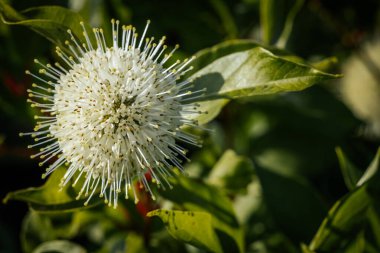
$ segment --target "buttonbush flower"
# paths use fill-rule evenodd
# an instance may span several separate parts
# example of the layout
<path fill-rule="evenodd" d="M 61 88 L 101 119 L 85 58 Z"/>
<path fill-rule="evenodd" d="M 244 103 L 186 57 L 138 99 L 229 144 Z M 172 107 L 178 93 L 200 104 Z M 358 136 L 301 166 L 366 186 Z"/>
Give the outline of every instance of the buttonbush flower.
<path fill-rule="evenodd" d="M 123 191 L 127 199 L 131 191 L 137 203 L 138 199 L 132 181 L 137 178 L 151 195 L 155 199 L 145 174 L 150 174 L 152 181 L 163 187 L 171 185 L 166 178 L 172 175 L 172 166 L 182 169 L 181 163 L 183 159 L 187 160 L 186 151 L 178 142 L 200 146 L 199 138 L 181 130 L 184 125 L 197 126 L 197 121 L 190 119 L 199 114 L 199 105 L 190 103 L 190 100 L 202 95 L 203 90 L 190 92 L 191 82 L 187 80 L 179 81 L 181 76 L 192 68 L 188 66 L 192 59 L 176 62 L 168 67 L 164 66 L 178 46 L 166 54 L 165 36 L 155 43 L 153 38 L 146 38 L 149 20 L 140 38 L 132 26 L 120 26 L 118 21 L 112 20 L 112 44 L 108 45 L 102 29 L 94 28 L 92 34 L 88 33 L 82 22 L 84 44 L 68 29 L 71 41 L 65 41 L 66 49 L 56 48 L 56 52 L 62 61 L 53 65 L 34 60 L 41 68 L 38 75 L 26 70 L 36 81 L 32 90 L 28 90 L 31 106 L 40 109 L 42 115 L 34 117 L 38 120 L 33 132 L 20 135 L 31 135 L 37 142 L 29 147 L 40 147 L 40 152 L 32 156 L 42 158 L 41 166 L 53 160 L 43 176 L 44 178 L 66 162 L 68 168 L 59 186 L 63 187 L 73 179 L 73 185 L 82 182 L 81 189 L 77 197 L 86 196 L 85 206 L 96 192 L 110 205 L 117 206 L 118 194 Z"/>

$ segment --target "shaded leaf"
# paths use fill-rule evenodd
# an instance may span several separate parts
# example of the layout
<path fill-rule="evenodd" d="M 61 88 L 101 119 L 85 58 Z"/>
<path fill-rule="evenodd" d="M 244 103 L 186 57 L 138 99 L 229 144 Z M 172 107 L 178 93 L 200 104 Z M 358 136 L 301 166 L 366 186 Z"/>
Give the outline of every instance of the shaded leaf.
<path fill-rule="evenodd" d="M 330 252 L 338 249 L 342 241 L 346 241 L 349 240 L 348 233 L 356 232 L 358 227 L 365 221 L 367 209 L 370 205 L 371 201 L 367 192 L 367 184 L 358 188 L 338 201 L 334 205 L 330 210 L 328 216 L 324 220 L 310 244 L 310 249 L 316 251 L 326 251 Z"/>
<path fill-rule="evenodd" d="M 261 184 L 265 202 L 268 206 L 269 210 L 272 214 L 276 223 L 280 226 L 287 236 L 295 240 L 305 241 L 309 241 L 312 237 L 326 213 L 326 209 L 323 203 L 307 182 L 293 176 L 287 175 L 282 175 L 276 172 L 266 169 L 261 168 L 257 165 L 256 170 Z"/>
<path fill-rule="evenodd" d="M 219 161 L 215 164 L 207 180 L 208 183 L 216 186 L 227 191 L 238 192 L 242 190 L 245 190 L 247 186 L 251 181 L 254 174 L 253 165 L 251 161 L 247 158 L 242 156 L 238 156 L 233 150 L 227 150 L 222 156 Z"/>
<path fill-rule="evenodd" d="M 348 245 L 344 252 L 347 253 L 359 253 L 363 252 L 364 253 L 365 251 L 366 239 L 365 241 L 364 232 L 362 231 L 360 232 L 359 232 L 355 239 Z"/>
<path fill-rule="evenodd" d="M 328 71 L 337 66 L 338 62 L 338 59 L 335 57 L 330 57 L 323 59 L 319 61 L 309 63 L 313 66 L 313 67 L 321 71 Z"/>
<path fill-rule="evenodd" d="M 379 152 L 377 152 L 376 156 L 367 170 L 372 172 L 363 174 L 367 175 L 363 178 L 363 184 L 358 186 L 352 191 L 334 204 L 334 205 L 330 210 L 328 215 L 324 220 L 310 244 L 310 249 L 317 251 L 326 251 L 330 252 L 336 250 L 343 244 L 348 242 L 348 246 L 347 250 L 353 252 L 359 247 L 363 247 L 360 237 L 360 234 L 363 229 L 363 225 L 368 219 L 373 227 L 377 222 L 372 207 L 376 206 L 377 200 L 376 202 L 377 197 L 380 193 L 379 183 L 378 185 L 379 174 L 377 168 L 378 166 Z M 359 244 L 350 245 L 350 242 L 355 238 L 357 238 Z"/>
<path fill-rule="evenodd" d="M 260 0 L 260 18 L 262 33 L 262 40 L 267 44 L 274 44 L 277 40 L 282 48 L 285 46 L 288 38 L 292 30 L 294 18 L 302 6 L 304 1 L 302 0 Z"/>
<path fill-rule="evenodd" d="M 18 25 L 25 26 L 40 34 L 55 44 L 61 46 L 65 45 L 63 43 L 70 38 L 67 32 L 68 28 L 72 30 L 73 34 L 77 36 L 81 41 L 85 41 L 83 34 L 82 35 L 83 30 L 80 24 L 82 17 L 78 14 L 66 8 L 58 6 L 50 6 L 34 7 L 23 11 L 19 13 L 10 6 L 6 4 L 3 0 L 0 0 L 0 15 L 3 22 L 9 25 Z M 91 29 L 88 25 L 84 23 L 87 31 L 91 31 Z M 93 40 L 92 35 L 89 39 Z M 65 50 L 65 47 L 61 48 Z"/>
<path fill-rule="evenodd" d="M 344 180 L 346 185 L 349 190 L 356 188 L 356 185 L 360 177 L 360 175 L 359 171 L 349 160 L 340 147 L 337 147 L 335 151 L 337 151 L 336 152 Z"/>
<path fill-rule="evenodd" d="M 157 216 L 161 219 L 166 226 L 169 232 L 173 237 L 186 243 L 189 243 L 195 246 L 214 252 L 223 252 L 221 244 L 214 229 L 212 222 L 212 216 L 208 213 L 204 212 L 186 211 L 159 210 L 155 210 L 147 214 L 148 217 Z"/>
<path fill-rule="evenodd" d="M 294 21 L 298 13 L 302 7 L 305 1 L 306 0 L 295 0 L 295 2 L 291 1 L 293 4 L 290 8 L 287 14 L 283 30 L 276 44 L 277 46 L 281 48 L 285 48 L 292 31 Z M 278 7 L 277 10 L 279 10 Z"/>
<path fill-rule="evenodd" d="M 235 38 L 237 35 L 238 31 L 233 17 L 231 13 L 230 12 L 229 8 L 225 2 L 226 1 L 218 0 L 209 0 L 210 3 L 218 14 L 223 24 L 223 26 L 227 34 L 228 38 Z"/>
<path fill-rule="evenodd" d="M 141 236 L 136 233 L 132 232 L 129 232 L 126 238 L 125 245 L 126 245 L 125 248 L 126 248 L 125 253 L 146 253 L 147 251 L 145 248 L 144 244 L 144 240 Z"/>
<path fill-rule="evenodd" d="M 370 207 L 368 211 L 368 217 L 369 223 L 371 227 L 372 232 L 375 239 L 376 246 L 380 249 L 380 213 L 378 210 L 376 213 L 376 208 L 374 207 Z"/>

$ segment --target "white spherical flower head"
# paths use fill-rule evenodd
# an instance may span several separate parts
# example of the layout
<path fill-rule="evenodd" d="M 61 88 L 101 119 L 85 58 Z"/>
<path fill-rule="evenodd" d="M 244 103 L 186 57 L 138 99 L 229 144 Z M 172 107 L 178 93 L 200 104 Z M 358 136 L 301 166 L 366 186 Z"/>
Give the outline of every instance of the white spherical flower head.
<path fill-rule="evenodd" d="M 21 134 L 33 136 L 37 143 L 28 147 L 45 145 L 38 154 L 32 155 L 44 159 L 40 164 L 44 164 L 50 160 L 57 159 L 48 167 L 44 177 L 65 163 L 69 164 L 62 180 L 61 188 L 73 180 L 75 185 L 79 180 L 82 184 L 78 197 L 87 196 L 86 204 L 96 192 L 110 205 L 117 206 L 118 194 L 123 190 L 127 199 L 131 190 L 136 201 L 139 201 L 132 183 L 136 177 L 155 199 L 145 175 L 149 173 L 153 181 L 160 185 L 170 185 L 166 178 L 171 175 L 171 169 L 174 165 L 182 170 L 181 161 L 186 158 L 186 150 L 176 143 L 178 141 L 200 146 L 200 141 L 197 137 L 181 131 L 183 125 L 197 126 L 196 121 L 189 119 L 200 113 L 196 104 L 187 104 L 189 100 L 194 98 L 193 94 L 201 95 L 203 91 L 189 92 L 190 80 L 178 82 L 180 76 L 192 68 L 187 66 L 191 60 L 179 61 L 166 68 L 164 66 L 178 46 L 168 54 L 165 54 L 164 36 L 156 45 L 153 38 L 144 38 L 149 25 L 149 20 L 140 39 L 132 26 L 124 26 L 119 30 L 119 22 L 112 20 L 112 46 L 108 47 L 102 29 L 93 29 L 96 45 L 92 44 L 90 37 L 82 23 L 84 37 L 86 41 L 82 44 L 75 38 L 69 29 L 72 43 L 66 41 L 67 52 L 57 47 L 56 51 L 62 60 L 62 65 L 56 62 L 54 67 L 49 64 L 44 65 L 37 60 L 34 61 L 43 68 L 39 71 L 43 77 L 25 71 L 38 80 L 40 84 L 33 84 L 34 90 L 28 90 L 32 106 L 40 109 L 43 116 L 36 116 L 38 121 L 34 132 Z"/>

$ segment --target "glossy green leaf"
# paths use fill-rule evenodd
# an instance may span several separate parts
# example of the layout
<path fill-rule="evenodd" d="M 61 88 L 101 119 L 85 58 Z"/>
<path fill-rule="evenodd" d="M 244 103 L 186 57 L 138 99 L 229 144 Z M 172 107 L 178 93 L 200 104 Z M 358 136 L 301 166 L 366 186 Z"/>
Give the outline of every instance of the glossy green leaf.
<path fill-rule="evenodd" d="M 348 189 L 352 190 L 352 189 L 356 188 L 356 185 L 360 177 L 360 175 L 359 171 L 351 162 L 348 158 L 343 152 L 343 150 L 339 147 L 337 147 L 335 151 L 337 155 L 340 166 L 340 168 L 342 172 L 343 178 Z"/>
<path fill-rule="evenodd" d="M 201 50 L 195 54 L 195 58 L 190 65 L 194 68 L 189 74 L 193 74 L 197 71 L 205 67 L 209 64 L 218 59 L 224 56 L 234 53 L 251 49 L 260 46 L 259 44 L 251 40 L 230 40 L 223 42 L 208 48 Z"/>
<path fill-rule="evenodd" d="M 175 238 L 182 241 L 207 250 L 214 252 L 224 252 L 213 225 L 212 217 L 209 213 L 196 211 L 184 211 L 162 210 L 156 210 L 147 214 L 148 217 L 157 216 L 162 220 L 171 235 Z"/>
<path fill-rule="evenodd" d="M 194 74 L 191 78 L 194 79 L 195 90 L 207 87 L 206 95 L 195 101 L 219 98 L 233 98 L 246 97 L 258 95 L 264 95 L 292 91 L 297 91 L 302 90 L 314 84 L 322 81 L 339 77 L 339 75 L 333 75 L 316 70 L 309 66 L 289 61 L 275 55 L 263 48 L 257 47 L 252 49 L 228 55 L 217 60 Z"/>
<path fill-rule="evenodd" d="M 0 16 L 3 22 L 9 25 L 18 25 L 25 26 L 40 34 L 55 44 L 60 46 L 64 45 L 64 42 L 71 38 L 67 32 L 70 28 L 74 34 L 84 42 L 83 30 L 80 24 L 82 17 L 77 13 L 63 7 L 57 6 L 46 6 L 30 8 L 21 12 L 18 12 L 8 5 L 2 0 L 0 0 Z M 88 32 L 92 29 L 86 24 L 85 25 Z"/>
<path fill-rule="evenodd" d="M 286 51 L 278 49 L 274 47 L 266 46 L 260 44 L 255 41 L 246 39 L 236 39 L 232 40 L 228 40 L 215 45 L 211 47 L 207 48 L 201 50 L 195 54 L 195 58 L 192 62 L 191 65 L 194 69 L 188 73 L 187 77 L 205 67 L 209 64 L 218 59 L 224 56 L 235 53 L 239 52 L 244 51 L 258 47 L 262 47 L 270 51 L 275 54 L 286 58 L 293 59 L 297 58 L 297 57 L 293 55 Z M 297 61 L 303 61 L 300 57 Z"/>
<path fill-rule="evenodd" d="M 69 241 L 61 240 L 53 240 L 55 241 L 51 241 L 45 242 L 43 243 L 34 250 L 33 253 L 48 253 L 52 252 L 63 253 L 86 253 L 87 251 L 81 246 L 75 243 Z"/>
<path fill-rule="evenodd" d="M 84 208 L 88 208 L 99 204 L 104 201 L 97 197 L 92 198 L 86 207 L 84 204 L 87 198 L 81 199 L 75 199 L 79 191 L 80 191 L 79 182 L 75 188 L 71 186 L 70 181 L 61 191 L 59 185 L 65 172 L 64 168 L 58 169 L 52 174 L 44 185 L 40 187 L 33 187 L 12 192 L 7 194 L 3 201 L 5 204 L 10 200 L 16 200 L 28 203 L 31 209 L 40 212 L 69 212 Z"/>
<path fill-rule="evenodd" d="M 233 150 L 227 150 L 222 156 L 218 162 L 216 163 L 208 177 L 207 182 L 220 188 L 229 191 L 234 192 L 238 192 L 246 189 L 247 185 L 251 182 L 254 174 L 253 165 L 251 161 L 247 158 L 242 156 L 237 155 Z"/>
<path fill-rule="evenodd" d="M 217 99 L 229 99 L 271 94 L 285 92 L 302 90 L 312 85 L 322 81 L 339 77 L 339 75 L 334 75 L 322 72 L 306 65 L 290 61 L 280 57 L 276 56 L 267 50 L 260 47 L 255 48 L 241 52 L 230 54 L 216 60 L 191 76 L 190 78 L 194 80 L 195 90 L 207 89 L 203 97 L 194 97 L 191 101 L 196 102 Z M 226 100 L 210 106 L 205 102 L 201 104 L 200 111 L 207 111 L 207 108 L 213 108 L 213 111 L 218 111 L 226 104 Z M 215 114 L 211 113 L 210 115 L 201 115 L 201 122 L 204 123 L 212 119 Z"/>
<path fill-rule="evenodd" d="M 171 201 L 189 211 L 201 212 L 205 212 L 211 215 L 213 225 L 218 231 L 218 236 L 221 240 L 222 248 L 228 252 L 244 252 L 244 247 L 243 242 L 244 235 L 242 230 L 239 225 L 235 215 L 231 201 L 220 191 L 218 189 L 192 179 L 181 176 L 173 180 L 173 189 L 170 191 L 162 191 L 160 194 L 165 198 Z"/>

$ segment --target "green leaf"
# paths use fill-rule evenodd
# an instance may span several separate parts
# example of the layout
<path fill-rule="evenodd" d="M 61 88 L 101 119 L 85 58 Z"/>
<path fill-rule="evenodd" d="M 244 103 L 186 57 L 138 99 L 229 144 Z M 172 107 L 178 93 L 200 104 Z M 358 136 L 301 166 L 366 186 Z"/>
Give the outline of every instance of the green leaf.
<path fill-rule="evenodd" d="M 351 242 L 349 244 L 345 250 L 344 252 L 347 253 L 355 253 L 366 252 L 365 250 L 366 242 L 363 231 L 362 231 L 360 232 L 359 232 L 355 239 Z"/>
<path fill-rule="evenodd" d="M 238 156 L 233 150 L 227 150 L 222 156 L 218 162 L 216 163 L 208 177 L 207 182 L 212 185 L 214 185 L 222 189 L 233 192 L 238 192 L 242 190 L 246 190 L 247 185 L 251 182 L 254 174 L 253 165 L 251 161 L 247 158 L 242 156 Z"/>
<path fill-rule="evenodd" d="M 158 210 L 151 211 L 147 215 L 148 217 L 157 216 L 161 219 L 166 226 L 169 232 L 174 238 L 193 245 L 200 248 L 214 252 L 226 252 L 222 250 L 221 242 L 219 240 L 214 227 L 212 223 L 212 216 L 208 213 L 204 212 L 186 211 Z"/>
<path fill-rule="evenodd" d="M 207 111 L 208 108 L 212 108 L 212 113 L 207 115 L 203 114 L 200 115 L 200 121 L 203 123 L 210 121 L 223 106 L 227 103 L 227 99 L 247 97 L 259 95 L 264 95 L 292 91 L 297 91 L 302 90 L 312 85 L 322 81 L 339 77 L 339 75 L 334 75 L 322 72 L 306 65 L 290 61 L 280 57 L 276 56 L 267 50 L 260 47 L 255 48 L 241 52 L 230 54 L 214 61 L 191 76 L 190 78 L 194 80 L 195 90 L 207 89 L 204 95 L 198 98 L 194 97 L 191 102 L 200 102 L 206 100 L 220 99 L 218 102 L 211 101 L 212 105 L 208 105 L 209 101 L 202 103 L 200 109 L 202 111 Z"/>
<path fill-rule="evenodd" d="M 334 205 L 330 210 L 328 215 L 322 223 L 313 239 L 309 245 L 310 249 L 319 252 L 333 252 L 340 248 L 343 245 L 348 244 L 346 251 L 356 252 L 357 247 L 363 247 L 360 237 L 366 221 L 370 222 L 371 226 L 376 226 L 378 221 L 374 207 L 376 207 L 379 194 L 380 194 L 379 181 L 379 171 L 377 170 L 379 158 L 379 153 L 378 151 L 373 161 L 367 170 L 371 172 L 364 173 L 365 176 L 361 185 L 357 185 L 355 189 L 334 204 Z M 350 243 L 356 238 L 358 243 L 350 245 Z M 375 233 L 374 236 L 378 237 L 379 233 Z"/>
<path fill-rule="evenodd" d="M 137 235 L 139 234 L 133 232 L 129 232 L 126 238 L 126 243 L 125 241 L 126 249 L 125 253 L 147 253 L 147 251 L 145 248 L 144 244 L 144 240 L 141 235 Z"/>
<path fill-rule="evenodd" d="M 375 157 L 367 169 L 357 183 L 357 187 L 358 186 L 362 185 L 369 180 L 375 175 L 379 172 L 379 168 L 380 164 L 379 162 L 380 158 L 380 147 L 377 152 Z"/>
<path fill-rule="evenodd" d="M 228 40 L 220 43 L 208 48 L 203 49 L 199 51 L 195 54 L 195 58 L 190 65 L 193 67 L 193 70 L 189 72 L 188 76 L 205 67 L 209 64 L 218 59 L 222 57 L 230 54 L 239 52 L 244 51 L 258 47 L 262 47 L 270 51 L 275 54 L 280 56 L 292 58 L 296 58 L 297 57 L 288 52 L 283 50 L 278 49 L 274 47 L 266 46 L 260 44 L 252 40 L 246 39 L 236 39 L 232 40 Z M 299 61 L 303 61 L 300 58 Z"/>
<path fill-rule="evenodd" d="M 343 152 L 341 148 L 337 146 L 336 151 L 344 179 L 346 186 L 351 190 L 357 187 L 362 185 L 369 180 L 376 174 L 378 173 L 379 165 L 380 154 L 380 150 L 379 148 L 375 157 L 369 166 L 364 173 L 360 177 L 360 173 L 358 169 L 354 166 Z"/>
<path fill-rule="evenodd" d="M 222 248 L 228 252 L 244 252 L 244 235 L 242 230 L 239 225 L 235 215 L 231 201 L 221 192 L 218 189 L 192 179 L 181 176 L 173 180 L 173 189 L 170 191 L 165 191 L 159 192 L 163 197 L 190 211 L 201 212 L 205 212 L 210 214 L 212 218 L 212 224 L 218 231 L 218 236 L 221 240 Z"/>
<path fill-rule="evenodd" d="M 202 114 L 191 114 L 194 116 L 190 116 L 189 119 L 193 119 L 197 121 L 199 125 L 203 125 L 209 122 L 218 116 L 224 106 L 228 104 L 229 100 L 227 99 L 215 99 L 217 100 L 203 101 L 198 102 L 199 106 L 199 110 L 203 112 Z"/>
<path fill-rule="evenodd" d="M 302 243 L 301 245 L 302 253 L 315 253 L 315 252 L 310 250 L 307 245 L 306 245 Z"/>
<path fill-rule="evenodd" d="M 319 61 L 309 63 L 315 68 L 321 71 L 328 71 L 337 66 L 338 60 L 336 57 L 328 57 Z"/>
<path fill-rule="evenodd" d="M 97 197 L 91 199 L 87 206 L 84 205 L 86 198 L 82 199 L 75 199 L 81 187 L 71 187 L 70 181 L 61 191 L 59 185 L 65 172 L 65 168 L 59 168 L 52 174 L 44 185 L 40 187 L 33 187 L 12 192 L 7 194 L 3 201 L 5 204 L 10 200 L 14 200 L 23 201 L 29 204 L 30 208 L 39 212 L 70 212 L 85 208 L 90 208 L 103 202 L 103 200 Z M 81 185 L 79 181 L 77 185 Z"/>
<path fill-rule="evenodd" d="M 257 166 L 256 169 L 262 188 L 264 200 L 276 223 L 289 238 L 300 241 L 308 241 L 311 239 L 327 211 L 324 204 L 314 190 L 306 181 L 301 178 L 294 176 L 280 174 L 274 171 Z"/>
<path fill-rule="evenodd" d="M 87 251 L 81 246 L 75 243 L 69 241 L 61 240 L 53 240 L 55 241 L 51 241 L 45 242 L 43 243 L 34 250 L 33 253 L 47 253 L 51 252 L 64 253 L 86 253 Z"/>
<path fill-rule="evenodd" d="M 251 228 L 251 224 L 249 223 L 250 219 L 255 216 L 259 212 L 263 205 L 263 199 L 260 182 L 256 177 L 247 187 L 247 192 L 243 194 L 237 194 L 234 199 L 234 209 L 236 213 L 237 218 L 240 224 L 247 227 Z"/>
<path fill-rule="evenodd" d="M 206 87 L 207 91 L 203 97 L 194 101 L 222 98 L 233 98 L 246 97 L 258 95 L 264 95 L 292 91 L 300 91 L 316 83 L 326 80 L 340 77 L 340 75 L 333 75 L 316 70 L 309 66 L 289 61 L 275 55 L 263 48 L 258 47 L 249 50 L 228 55 L 219 59 L 197 72 L 190 78 L 194 79 L 195 91 Z"/>
<path fill-rule="evenodd" d="M 78 37 L 81 41 L 85 41 L 83 34 L 83 30 L 80 24 L 82 17 L 78 14 L 66 8 L 58 6 L 46 6 L 30 8 L 19 13 L 10 6 L 6 4 L 3 0 L 0 0 L 0 17 L 5 24 L 12 25 L 18 25 L 25 26 L 40 34 L 55 44 L 59 46 L 64 50 L 65 48 L 63 43 L 70 38 L 69 34 L 66 32 L 70 28 L 74 35 Z M 84 24 L 88 32 L 92 30 L 85 22 Z M 93 40 L 92 35 L 89 39 Z"/>
<path fill-rule="evenodd" d="M 371 207 L 368 211 L 368 219 L 372 230 L 373 236 L 375 239 L 376 245 L 380 250 L 380 229 L 379 231 L 380 225 L 380 212 L 375 210 L 377 209 L 375 207 Z M 378 201 L 377 203 L 379 204 Z"/>
<path fill-rule="evenodd" d="M 343 152 L 341 148 L 337 147 L 335 151 L 337 155 L 340 166 L 344 180 L 345 183 L 348 189 L 351 190 L 356 188 L 356 185 L 360 177 L 360 175 L 359 171 L 349 160 Z"/>
<path fill-rule="evenodd" d="M 284 27 L 280 36 L 276 44 L 279 48 L 285 48 L 292 31 L 295 18 L 298 13 L 302 7 L 305 1 L 306 0 L 295 0 L 293 4 L 290 8 L 285 21 Z M 281 10 L 279 9 L 277 8 L 277 10 Z"/>
<path fill-rule="evenodd" d="M 334 204 L 334 205 L 330 210 L 328 216 L 324 220 L 310 244 L 310 249 L 319 252 L 332 252 L 338 248 L 342 241 L 346 241 L 351 239 L 347 235 L 357 232 L 365 219 L 367 210 L 371 203 L 371 200 L 367 191 L 367 185 L 363 185 L 350 193 Z"/>
<path fill-rule="evenodd" d="M 233 38 L 237 37 L 238 30 L 237 29 L 234 19 L 229 10 L 229 8 L 225 2 L 226 1 L 218 0 L 209 0 L 210 3 L 218 14 L 219 15 L 222 22 L 225 30 L 227 34 L 228 38 Z"/>
<path fill-rule="evenodd" d="M 224 56 L 234 53 L 254 48 L 260 46 L 259 44 L 251 40 L 230 40 L 223 42 L 209 48 L 204 48 L 206 49 L 201 50 L 195 54 L 195 58 L 190 65 L 193 67 L 193 71 L 189 72 L 192 74 L 201 69 L 205 67 L 209 64 L 218 59 Z"/>
<path fill-rule="evenodd" d="M 265 44 L 273 44 L 277 41 L 279 42 L 279 46 L 284 47 L 290 34 L 292 30 L 294 20 L 296 15 L 302 6 L 304 1 L 305 0 L 260 0 L 260 18 L 262 33 L 262 39 Z"/>

